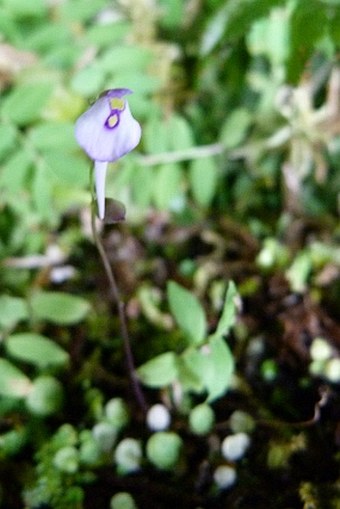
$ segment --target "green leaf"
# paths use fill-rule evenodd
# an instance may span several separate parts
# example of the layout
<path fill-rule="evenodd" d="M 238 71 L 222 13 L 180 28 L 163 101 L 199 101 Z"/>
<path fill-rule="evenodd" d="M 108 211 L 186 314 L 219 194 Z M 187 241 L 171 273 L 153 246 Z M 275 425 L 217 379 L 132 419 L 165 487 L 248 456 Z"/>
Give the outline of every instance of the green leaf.
<path fill-rule="evenodd" d="M 328 15 L 330 16 L 329 31 L 330 36 L 335 45 L 339 46 L 340 42 L 340 10 L 339 8 L 337 9 L 333 9 L 333 11 Z M 340 7 L 340 0 L 334 0 L 334 2 L 338 2 L 338 6 Z"/>
<path fill-rule="evenodd" d="M 252 116 L 248 110 L 244 108 L 239 108 L 234 110 L 227 118 L 222 127 L 220 138 L 222 143 L 224 144 L 226 148 L 231 149 L 239 145 L 243 141 L 245 137 L 252 120 Z"/>
<path fill-rule="evenodd" d="M 164 122 L 160 120 L 159 116 L 153 115 L 147 122 L 143 132 L 143 139 L 145 147 L 146 152 L 150 154 L 156 154 L 168 151 L 169 150 L 168 143 L 168 134 L 167 129 Z"/>
<path fill-rule="evenodd" d="M 173 0 L 170 2 L 167 0 L 160 0 L 160 11 L 162 14 L 160 21 L 161 25 L 169 29 L 173 29 L 177 31 L 179 26 L 181 26 L 185 14 L 186 4 L 181 0 Z"/>
<path fill-rule="evenodd" d="M 89 303 L 84 299 L 80 297 L 61 292 L 48 292 L 40 291 L 32 295 L 30 304 L 34 318 L 38 320 L 46 320 L 61 325 L 70 325 L 78 323 L 85 318 L 90 309 Z"/>
<path fill-rule="evenodd" d="M 58 48 L 64 44 L 72 44 L 72 33 L 70 27 L 54 20 L 54 23 L 47 23 L 36 27 L 36 29 L 25 38 L 25 48 L 35 51 L 41 54 L 50 52 L 52 48 Z"/>
<path fill-rule="evenodd" d="M 63 45 L 56 46 L 55 48 L 51 48 L 48 54 L 45 58 L 45 64 L 51 68 L 67 68 L 65 69 L 75 68 L 79 60 L 81 53 L 81 48 L 77 45 L 68 43 L 65 41 Z"/>
<path fill-rule="evenodd" d="M 53 90 L 53 88 L 50 83 L 46 83 L 32 83 L 17 85 L 12 91 L 3 101 L 1 112 L 4 117 L 8 118 L 20 126 L 24 126 L 39 119 L 42 111 L 46 105 L 49 98 Z"/>
<path fill-rule="evenodd" d="M 64 151 L 72 151 L 78 147 L 74 135 L 74 127 L 73 123 L 67 122 L 46 122 L 30 128 L 29 135 L 29 139 L 38 150 L 45 152 L 49 152 L 50 150 L 61 149 Z"/>
<path fill-rule="evenodd" d="M 3 396 L 15 398 L 20 398 L 26 396 L 30 392 L 32 384 L 28 377 L 17 368 L 11 363 L 5 359 L 0 358 L 0 395 Z"/>
<path fill-rule="evenodd" d="M 166 386 L 173 382 L 177 377 L 178 373 L 177 364 L 177 356 L 172 352 L 167 352 L 155 357 L 138 368 L 137 373 L 142 382 L 147 386 L 157 388 Z"/>
<path fill-rule="evenodd" d="M 286 271 L 286 277 L 291 287 L 292 291 L 298 293 L 302 293 L 306 290 L 309 277 L 313 267 L 312 260 L 310 253 L 306 251 L 300 251 L 296 256 L 293 262 L 290 267 Z"/>
<path fill-rule="evenodd" d="M 203 207 L 209 206 L 214 196 L 217 187 L 218 179 L 218 173 L 214 158 L 210 157 L 195 160 L 190 164 L 189 177 L 190 185 L 193 197 L 198 204 Z"/>
<path fill-rule="evenodd" d="M 27 332 L 28 333 L 19 333 L 11 335 L 6 339 L 5 344 L 6 349 L 9 355 L 19 360 L 30 363 L 36 366 L 40 369 L 43 369 L 49 366 L 61 367 L 66 365 L 69 359 L 69 354 L 54 342 L 46 337 L 39 334 Z"/>
<path fill-rule="evenodd" d="M 96 16 L 103 9 L 107 6 L 106 0 L 92 0 L 88 1 L 80 0 L 74 0 L 70 1 L 64 2 L 59 6 L 58 13 L 60 15 L 64 22 L 70 23 L 71 22 L 84 22 Z"/>
<path fill-rule="evenodd" d="M 52 181 L 49 177 L 49 174 L 40 165 L 35 168 L 34 176 L 32 182 L 32 196 L 35 207 L 40 217 L 51 222 L 56 215 L 55 212 L 51 206 L 52 200 Z"/>
<path fill-rule="evenodd" d="M 153 169 L 145 166 L 141 166 L 140 168 L 136 168 L 130 183 L 133 195 L 134 201 L 141 207 L 149 206 L 152 196 L 153 192 L 154 180 L 154 174 Z"/>
<path fill-rule="evenodd" d="M 208 55 L 221 40 L 223 36 L 228 18 L 229 13 L 228 10 L 228 5 L 223 5 L 222 7 L 213 13 L 213 15 L 209 19 L 204 31 L 201 43 L 200 52 L 202 56 Z"/>
<path fill-rule="evenodd" d="M 230 386 L 232 375 L 234 371 L 234 361 L 233 356 L 228 346 L 223 338 L 215 336 L 209 339 L 209 344 L 201 349 L 202 363 L 202 372 L 201 374 L 203 383 L 208 393 L 208 397 L 207 401 L 210 402 L 224 395 Z"/>
<path fill-rule="evenodd" d="M 11 151 L 12 151 L 16 144 L 17 131 L 13 125 L 9 124 L 10 125 L 0 125 L 0 161 Z"/>
<path fill-rule="evenodd" d="M 132 46 L 128 46 L 116 45 L 105 52 L 99 62 L 99 66 L 107 72 L 114 74 L 122 72 L 126 70 L 134 69 L 134 71 L 138 71 L 140 69 L 144 69 L 151 63 L 153 56 L 152 51 L 148 48 L 140 45 Z"/>
<path fill-rule="evenodd" d="M 190 148 L 194 145 L 194 138 L 191 126 L 187 120 L 183 117 L 179 115 L 173 114 L 170 118 L 167 123 L 167 130 L 169 138 L 168 145 L 168 150 L 173 151 L 179 151 L 184 150 Z"/>
<path fill-rule="evenodd" d="M 0 175 L 0 188 L 4 188 L 6 191 L 6 195 L 14 193 L 16 198 L 18 197 L 18 193 L 22 193 L 25 188 L 26 180 L 32 163 L 30 157 L 30 155 L 26 149 L 19 149 L 18 151 L 13 153 L 7 160 L 2 169 Z"/>
<path fill-rule="evenodd" d="M 111 88 L 119 88 L 122 83 L 128 88 L 134 91 L 138 91 L 138 94 L 133 95 L 129 101 L 129 103 L 134 114 L 134 116 L 139 117 L 141 111 L 143 112 L 143 116 L 149 116 L 154 112 L 159 111 L 158 106 L 149 99 L 150 94 L 157 93 L 159 90 L 161 84 L 159 76 L 153 76 L 147 73 L 146 69 L 135 70 L 131 68 L 118 73 L 118 72 L 113 73 L 110 77 L 108 85 Z"/>
<path fill-rule="evenodd" d="M 157 207 L 162 210 L 167 210 L 172 208 L 176 208 L 176 198 L 181 196 L 181 179 L 182 175 L 181 168 L 176 164 L 164 164 L 157 170 L 157 174 L 153 184 L 153 193 L 154 201 Z"/>
<path fill-rule="evenodd" d="M 169 281 L 167 288 L 167 296 L 169 301 L 170 309 L 175 319 L 179 326 L 186 335 L 192 344 L 196 345 L 201 343 L 205 337 L 207 327 L 205 313 L 198 299 L 191 293 L 173 281 Z"/>
<path fill-rule="evenodd" d="M 63 148 L 59 150 L 51 150 L 45 154 L 45 159 L 49 169 L 53 172 L 53 176 L 57 177 L 58 180 L 65 184 L 79 187 L 83 187 L 87 186 L 89 177 L 89 162 L 84 158 L 74 154 L 67 154 L 66 158 Z"/>
<path fill-rule="evenodd" d="M 99 67 L 97 63 L 92 65 L 81 69 L 73 76 L 71 83 L 72 90 L 83 95 L 90 97 L 90 96 L 98 94 L 101 89 L 103 88 L 105 80 L 105 74 L 103 69 Z"/>
<path fill-rule="evenodd" d="M 218 323 L 217 328 L 214 334 L 215 337 L 223 337 L 227 335 L 235 323 L 237 311 L 235 300 L 238 294 L 235 284 L 231 280 L 228 286 L 222 314 Z"/>
<path fill-rule="evenodd" d="M 234 362 L 232 354 L 228 346 L 223 338 L 214 336 L 209 338 L 209 342 L 198 349 L 188 348 L 178 359 L 179 380 L 184 390 L 202 393 L 203 391 L 207 392 L 207 401 L 210 402 L 222 396 L 230 387 L 231 379 L 234 369 Z"/>
<path fill-rule="evenodd" d="M 227 39 L 232 40 L 243 36 L 247 31 L 252 23 L 256 20 L 266 16 L 276 6 L 286 4 L 286 0 L 229 0 L 228 5 L 228 15 L 225 30 L 225 35 Z"/>
<path fill-rule="evenodd" d="M 130 27 L 129 23 L 125 21 L 113 21 L 115 22 L 89 26 L 84 35 L 87 41 L 92 45 L 102 48 L 112 46 L 113 42 L 116 41 L 122 40 L 123 37 L 128 34 Z"/>
<path fill-rule="evenodd" d="M 158 154 L 156 153 L 179 151 L 187 149 L 194 145 L 194 138 L 191 126 L 185 118 L 179 115 L 174 114 L 166 120 L 161 120 L 158 116 L 154 115 L 152 116 L 146 125 L 143 137 L 147 153 Z"/>
<path fill-rule="evenodd" d="M 325 31 L 328 23 L 327 7 L 316 0 L 300 0 L 295 3 L 295 8 L 292 14 L 290 22 L 290 41 L 289 48 L 290 52 L 287 64 L 287 77 L 291 82 L 296 83 L 300 78 L 301 73 L 308 60 L 314 52 L 316 43 L 325 35 Z M 308 23 L 305 22 L 308 18 Z"/>
<path fill-rule="evenodd" d="M 7 295 L 0 295 L 0 328 L 9 329 L 15 327 L 17 323 L 28 318 L 29 317 L 27 304 L 24 299 Z"/>
<path fill-rule="evenodd" d="M 203 392 L 204 386 L 201 375 L 203 366 L 202 357 L 200 353 L 195 348 L 189 347 L 179 356 L 177 360 L 178 368 L 178 378 L 183 390 L 188 391 L 192 391 L 198 393 Z"/>
<path fill-rule="evenodd" d="M 274 66 L 281 65 L 286 61 L 289 51 L 289 17 L 290 15 L 289 8 L 274 8 L 269 17 L 262 18 L 253 24 L 247 36 L 247 41 L 250 51 L 254 55 L 262 54 L 268 57 Z"/>
<path fill-rule="evenodd" d="M 258 19 L 267 15 L 274 6 L 284 4 L 286 0 L 230 0 L 226 3 L 223 3 L 221 8 L 215 11 L 209 20 L 203 32 L 203 36 L 201 46 L 201 55 L 208 55 L 221 41 L 225 44 L 243 36 L 246 34 L 251 24 Z"/>
<path fill-rule="evenodd" d="M 18 23 L 16 23 L 8 9 L 1 4 L 0 7 L 0 32 L 3 40 L 7 40 L 15 45 L 23 44 L 22 41 L 22 37 L 20 33 L 20 28 Z"/>
<path fill-rule="evenodd" d="M 41 17 L 47 13 L 47 3 L 43 0 L 36 0 L 33 2 L 27 2 L 27 0 L 3 0 L 2 3 L 13 15 L 19 19 L 27 17 Z"/>

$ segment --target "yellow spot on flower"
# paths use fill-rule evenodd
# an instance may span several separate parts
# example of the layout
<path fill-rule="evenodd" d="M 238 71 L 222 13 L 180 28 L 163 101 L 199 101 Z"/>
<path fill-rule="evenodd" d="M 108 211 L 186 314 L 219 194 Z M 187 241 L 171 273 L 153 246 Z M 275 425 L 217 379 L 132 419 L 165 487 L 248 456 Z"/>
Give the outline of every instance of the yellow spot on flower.
<path fill-rule="evenodd" d="M 110 101 L 110 106 L 112 110 L 116 110 L 121 111 L 124 109 L 125 105 L 125 103 L 123 99 L 119 98 L 111 98 Z"/>
<path fill-rule="evenodd" d="M 119 119 L 117 114 L 113 114 L 109 116 L 107 122 L 108 126 L 111 128 L 115 127 L 118 123 Z"/>

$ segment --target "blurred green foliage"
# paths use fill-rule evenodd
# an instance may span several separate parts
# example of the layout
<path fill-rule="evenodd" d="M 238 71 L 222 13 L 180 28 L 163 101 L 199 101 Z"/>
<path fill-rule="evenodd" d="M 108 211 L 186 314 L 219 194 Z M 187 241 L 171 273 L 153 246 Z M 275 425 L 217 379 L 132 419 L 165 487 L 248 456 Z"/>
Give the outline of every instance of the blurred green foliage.
<path fill-rule="evenodd" d="M 132 327 L 139 366 L 138 375 L 153 398 L 164 398 L 178 420 L 175 431 L 189 433 L 188 415 L 200 403 L 206 409 L 235 387 L 249 394 L 246 378 L 255 368 L 247 366 L 246 325 L 237 321 L 242 301 L 257 294 L 271 276 L 283 277 L 292 298 L 312 297 L 317 304 L 326 299 L 331 310 L 338 309 L 340 255 L 338 222 L 340 178 L 340 71 L 338 58 L 340 38 L 340 1 L 334 0 L 213 0 L 184 2 L 180 0 L 0 0 L 0 442 L 2 505 L 9 509 L 25 504 L 25 508 L 80 509 L 86 506 L 84 494 L 104 469 L 121 479 L 132 444 L 134 471 L 152 466 L 174 470 L 194 486 L 207 480 L 194 480 L 186 459 L 193 451 L 174 431 L 149 436 L 140 426 L 138 411 L 133 411 L 131 426 L 125 406 L 134 408 L 128 397 L 129 378 L 122 368 L 123 348 L 97 255 L 93 251 L 90 230 L 89 163 L 73 136 L 74 121 L 103 90 L 118 87 L 132 88 L 130 107 L 144 129 L 139 149 L 109 168 L 107 195 L 126 204 L 127 221 L 115 238 L 116 228 L 103 230 L 111 260 L 118 265 Z M 276 382 L 280 364 L 268 357 L 261 360 L 264 383 Z M 323 364 L 306 372 L 329 382 L 339 383 L 338 363 L 329 375 Z M 114 400 L 124 417 L 117 427 L 103 402 Z M 294 440 L 274 445 L 287 459 L 294 453 Z M 241 257 L 235 238 L 246 245 L 244 256 L 248 265 L 235 268 L 235 258 Z M 106 496 L 107 508 L 113 495 L 126 489 L 116 479 Z M 171 461 L 159 456 L 164 435 L 169 442 Z M 210 455 L 211 467 L 222 461 L 216 449 Z M 261 349 L 261 339 L 252 347 L 254 360 Z M 336 348 L 332 346 L 327 363 L 337 360 Z M 331 505 L 337 496 L 332 487 L 327 494 Z M 15 488 L 7 488 L 9 470 Z M 144 458 L 141 444 L 149 444 Z M 207 498 L 217 495 L 216 485 Z M 290 501 L 277 507 L 294 506 Z"/>

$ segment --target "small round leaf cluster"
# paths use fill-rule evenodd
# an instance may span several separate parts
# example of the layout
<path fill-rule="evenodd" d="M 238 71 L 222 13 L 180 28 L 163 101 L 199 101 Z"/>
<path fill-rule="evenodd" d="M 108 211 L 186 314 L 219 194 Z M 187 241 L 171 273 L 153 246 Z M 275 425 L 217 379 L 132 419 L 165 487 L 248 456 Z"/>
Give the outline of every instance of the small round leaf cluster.
<path fill-rule="evenodd" d="M 121 398 L 113 398 L 107 402 L 105 406 L 101 411 L 101 418 L 93 425 L 92 429 L 85 429 L 78 433 L 73 429 L 73 434 L 68 433 L 64 440 L 60 441 L 61 445 L 55 453 L 53 461 L 54 466 L 60 471 L 69 474 L 74 474 L 81 468 L 96 467 L 111 461 L 112 453 L 120 459 L 124 448 L 124 441 L 120 442 L 114 451 L 118 436 L 121 431 L 129 422 L 129 413 L 126 405 Z M 121 469 L 123 472 L 135 469 L 130 466 Z M 119 459 L 119 463 L 125 463 Z"/>
<path fill-rule="evenodd" d="M 111 498 L 110 505 L 110 509 L 137 509 L 137 507 L 133 498 L 128 492 L 118 492 Z"/>
<path fill-rule="evenodd" d="M 215 415 L 213 409 L 207 403 L 203 403 L 194 407 L 191 411 L 189 415 L 189 425 L 190 429 L 194 434 L 199 435 L 205 435 L 211 432 L 213 426 L 215 422 Z"/>
<path fill-rule="evenodd" d="M 148 440 L 146 446 L 146 454 L 149 461 L 157 468 L 165 470 L 170 470 L 174 468 L 178 462 L 183 444 L 182 439 L 176 433 L 169 431 L 160 431 L 153 434 Z"/>
<path fill-rule="evenodd" d="M 236 483 L 237 479 L 237 472 L 235 463 L 244 457 L 251 443 L 251 439 L 249 434 L 253 431 L 255 424 L 254 419 L 247 413 L 240 410 L 236 410 L 230 415 L 229 424 L 232 433 L 226 436 L 222 441 L 220 450 L 222 457 L 229 463 L 220 465 L 216 468 L 213 474 L 213 478 L 215 483 L 218 488 L 223 490 L 228 489 Z"/>
<path fill-rule="evenodd" d="M 47 375 L 41 375 L 33 381 L 30 391 L 27 396 L 25 402 L 27 409 L 33 414 L 40 417 L 44 417 L 55 414 L 61 407 L 63 399 L 63 389 L 61 383 L 54 377 Z"/>
<path fill-rule="evenodd" d="M 321 337 L 316 337 L 312 342 L 310 349 L 311 364 L 310 362 L 309 370 L 312 375 L 324 377 L 331 383 L 340 383 L 340 358 L 332 356 L 334 355 L 333 348 L 327 340 Z"/>
<path fill-rule="evenodd" d="M 130 418 L 127 407 L 123 399 L 116 397 L 118 398 L 113 398 L 106 403 L 101 420 L 94 425 L 92 432 L 94 438 L 102 452 L 108 455 L 112 450 L 114 445 L 120 432 L 128 423 Z"/>
<path fill-rule="evenodd" d="M 123 438 L 118 444 L 115 449 L 114 454 L 114 460 L 117 466 L 118 472 L 121 474 L 126 474 L 135 472 L 139 470 L 141 466 L 142 458 L 143 454 L 141 441 L 133 438 Z"/>

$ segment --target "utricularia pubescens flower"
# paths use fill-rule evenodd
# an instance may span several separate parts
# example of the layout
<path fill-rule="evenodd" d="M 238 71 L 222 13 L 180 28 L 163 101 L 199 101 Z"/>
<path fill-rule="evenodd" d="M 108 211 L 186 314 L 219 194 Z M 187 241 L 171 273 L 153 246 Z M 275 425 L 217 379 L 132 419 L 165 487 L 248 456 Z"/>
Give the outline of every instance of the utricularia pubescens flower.
<path fill-rule="evenodd" d="M 114 162 L 132 150 L 138 145 L 141 135 L 141 128 L 139 124 L 132 116 L 128 103 L 123 97 L 133 92 L 129 89 L 121 88 L 105 91 L 91 107 L 77 119 L 75 127 L 75 136 L 79 144 L 94 162 L 95 180 L 96 193 L 98 206 L 99 217 L 103 220 L 105 213 L 105 184 L 107 168 L 109 162 Z"/>

